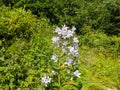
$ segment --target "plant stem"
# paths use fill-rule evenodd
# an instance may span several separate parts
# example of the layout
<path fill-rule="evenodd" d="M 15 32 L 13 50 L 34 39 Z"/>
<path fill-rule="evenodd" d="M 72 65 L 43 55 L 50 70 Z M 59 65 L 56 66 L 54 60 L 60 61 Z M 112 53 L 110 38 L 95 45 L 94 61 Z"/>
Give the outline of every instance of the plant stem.
<path fill-rule="evenodd" d="M 61 83 L 59 82 L 61 81 L 60 78 L 60 71 L 58 74 L 58 78 L 59 90 L 60 90 Z M 58 60 L 58 64 L 59 70 L 61 68 L 60 65 L 60 60 Z"/>

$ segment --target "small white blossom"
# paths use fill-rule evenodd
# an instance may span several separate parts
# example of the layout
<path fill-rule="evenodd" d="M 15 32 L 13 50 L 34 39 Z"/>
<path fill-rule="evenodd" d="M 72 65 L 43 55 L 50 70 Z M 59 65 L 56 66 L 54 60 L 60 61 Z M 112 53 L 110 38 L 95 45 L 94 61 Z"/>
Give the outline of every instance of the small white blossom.
<path fill-rule="evenodd" d="M 77 50 L 79 49 L 79 47 L 77 43 L 73 43 L 73 47 Z"/>
<path fill-rule="evenodd" d="M 76 29 L 74 25 L 72 28 L 72 31 L 75 31 Z"/>
<path fill-rule="evenodd" d="M 74 37 L 73 39 L 73 43 L 78 43 L 79 42 L 78 38 Z"/>
<path fill-rule="evenodd" d="M 66 38 L 74 37 L 73 36 L 74 32 L 70 30 L 68 30 L 67 33 Z"/>
<path fill-rule="evenodd" d="M 75 57 L 78 57 L 79 53 L 78 55 L 78 50 L 74 50 L 73 52 L 70 53 Z"/>
<path fill-rule="evenodd" d="M 52 37 L 52 42 L 55 44 L 59 44 L 59 42 L 60 38 L 58 37 Z"/>
<path fill-rule="evenodd" d="M 74 37 L 73 40 L 73 45 L 76 50 L 80 49 L 79 48 L 78 43 L 79 42 L 78 38 Z"/>
<path fill-rule="evenodd" d="M 65 25 L 62 26 L 62 31 L 67 31 L 68 27 Z"/>
<path fill-rule="evenodd" d="M 58 61 L 58 57 L 56 55 L 52 55 L 51 59 L 55 61 L 53 62 L 57 62 Z"/>
<path fill-rule="evenodd" d="M 75 76 L 79 78 L 80 78 L 81 72 L 80 74 L 78 70 L 77 69 L 74 73 L 74 77 Z"/>
<path fill-rule="evenodd" d="M 78 49 L 77 51 L 74 47 L 70 46 L 69 45 L 68 50 L 74 57 L 78 57 Z"/>
<path fill-rule="evenodd" d="M 63 30 L 61 35 L 63 39 L 69 38 L 66 36 L 68 35 L 68 31 L 67 30 Z"/>
<path fill-rule="evenodd" d="M 54 32 L 58 33 L 58 35 L 61 35 L 62 32 L 60 28 L 58 27 L 57 27 Z"/>
<path fill-rule="evenodd" d="M 68 65 L 69 67 L 71 63 L 72 65 L 73 60 L 71 58 L 67 58 L 66 62 L 64 64 Z"/>
<path fill-rule="evenodd" d="M 45 75 L 41 78 L 41 82 L 45 84 L 45 87 L 47 87 L 47 85 L 51 82 L 51 78 L 48 78 L 50 77 Z"/>
<path fill-rule="evenodd" d="M 64 39 L 66 39 L 72 37 L 75 32 L 74 33 L 75 29 L 73 26 L 72 30 L 68 30 L 68 26 L 67 28 L 64 24 L 62 27 L 62 29 L 61 29 L 57 27 L 55 30 L 55 31 L 59 36 L 60 37 Z"/>
<path fill-rule="evenodd" d="M 70 53 L 74 51 L 74 47 L 70 46 L 69 45 L 68 49 Z"/>
<path fill-rule="evenodd" d="M 55 75 L 57 73 L 53 70 L 52 69 L 52 74 Z"/>

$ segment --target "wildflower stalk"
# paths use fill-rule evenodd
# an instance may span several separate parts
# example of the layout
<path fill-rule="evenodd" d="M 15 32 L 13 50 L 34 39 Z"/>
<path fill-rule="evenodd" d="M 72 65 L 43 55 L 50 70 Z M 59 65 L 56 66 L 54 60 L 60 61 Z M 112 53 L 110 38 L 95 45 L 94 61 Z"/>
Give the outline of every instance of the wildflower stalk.
<path fill-rule="evenodd" d="M 61 29 L 57 27 L 55 31 L 53 32 L 57 34 L 57 35 L 52 37 L 52 41 L 57 47 L 55 47 L 57 53 L 53 53 L 52 57 L 51 58 L 51 59 L 53 63 L 53 65 L 51 62 L 51 64 L 53 68 L 52 72 L 54 73 L 51 76 L 53 76 L 52 85 L 52 87 L 56 87 L 58 89 L 56 90 L 61 90 L 63 87 L 69 85 L 67 86 L 72 85 L 71 79 L 72 80 L 74 80 L 74 78 L 77 79 L 75 78 L 80 78 L 81 73 L 79 73 L 78 67 L 75 66 L 79 63 L 76 60 L 78 57 L 79 56 L 78 51 L 79 47 L 78 46 L 78 42 L 79 42 L 78 38 L 74 36 L 76 28 L 74 27 L 71 28 L 73 29 L 70 29 L 64 25 Z M 49 78 L 49 76 L 44 76 L 42 79 L 42 83 L 44 83 L 46 87 L 49 83 L 51 83 L 51 78 Z M 62 51 L 62 53 L 60 52 L 59 51 Z M 58 50 L 57 49 L 58 47 Z"/>

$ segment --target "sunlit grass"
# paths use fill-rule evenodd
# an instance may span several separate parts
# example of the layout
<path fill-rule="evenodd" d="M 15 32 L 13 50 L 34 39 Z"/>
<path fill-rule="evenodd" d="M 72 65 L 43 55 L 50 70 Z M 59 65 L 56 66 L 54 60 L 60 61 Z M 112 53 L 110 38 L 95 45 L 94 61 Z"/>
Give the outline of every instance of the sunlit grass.
<path fill-rule="evenodd" d="M 102 53 L 100 51 L 98 54 L 98 50 L 96 48 L 92 48 L 92 49 L 86 47 L 82 47 L 81 52 L 81 71 L 83 75 L 82 80 L 83 86 L 82 90 L 119 90 L 120 88 L 120 76 L 119 78 L 120 72 L 120 67 L 119 69 L 120 65 L 119 58 L 115 58 L 113 59 L 112 57 L 106 56 Z"/>

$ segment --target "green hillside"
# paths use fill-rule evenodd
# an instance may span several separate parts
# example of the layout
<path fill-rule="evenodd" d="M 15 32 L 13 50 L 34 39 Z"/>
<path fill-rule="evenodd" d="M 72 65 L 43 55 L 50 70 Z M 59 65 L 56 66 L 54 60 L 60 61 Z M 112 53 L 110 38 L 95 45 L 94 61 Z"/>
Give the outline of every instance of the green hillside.
<path fill-rule="evenodd" d="M 0 0 L 0 90 L 120 90 L 120 0 Z"/>

